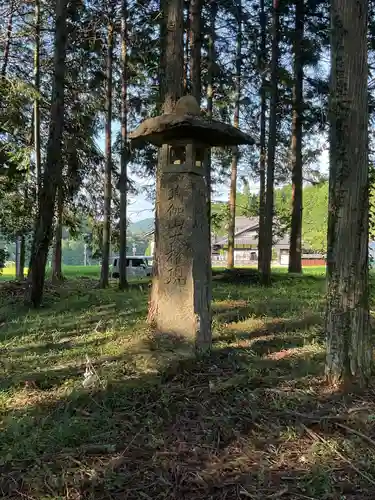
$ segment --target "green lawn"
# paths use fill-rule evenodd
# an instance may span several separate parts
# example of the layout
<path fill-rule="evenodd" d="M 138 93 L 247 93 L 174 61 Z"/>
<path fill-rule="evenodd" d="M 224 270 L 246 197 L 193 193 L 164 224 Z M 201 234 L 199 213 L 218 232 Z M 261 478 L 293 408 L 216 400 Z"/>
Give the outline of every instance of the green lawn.
<path fill-rule="evenodd" d="M 0 490 L 4 499 L 135 499 L 228 499 L 375 499 L 375 393 L 344 395 L 330 391 L 323 383 L 324 351 L 323 321 L 325 281 L 323 269 L 310 270 L 302 277 L 290 277 L 283 271 L 275 271 L 273 286 L 267 290 L 258 286 L 250 270 L 242 270 L 234 274 L 214 273 L 214 344 L 211 356 L 198 359 L 191 358 L 189 346 L 154 337 L 146 324 L 147 288 L 134 284 L 128 292 L 119 292 L 114 284 L 109 290 L 97 290 L 97 274 L 86 275 L 87 268 L 64 270 L 67 279 L 59 290 L 47 284 L 45 307 L 37 311 L 26 310 L 22 304 L 22 290 L 6 283 L 0 284 L 0 347 L 1 351 L 0 412 Z M 85 369 L 88 365 L 93 374 L 93 387 L 83 387 Z"/>
<path fill-rule="evenodd" d="M 100 276 L 100 266 L 63 266 L 63 273 L 65 277 L 69 278 L 74 277 L 78 277 L 82 276 L 91 277 L 95 278 Z M 6 267 L 2 270 L 2 274 L 0 276 L 1 281 L 5 281 L 15 279 L 16 271 L 15 267 Z M 25 276 L 27 273 L 27 268 L 25 268 Z"/>

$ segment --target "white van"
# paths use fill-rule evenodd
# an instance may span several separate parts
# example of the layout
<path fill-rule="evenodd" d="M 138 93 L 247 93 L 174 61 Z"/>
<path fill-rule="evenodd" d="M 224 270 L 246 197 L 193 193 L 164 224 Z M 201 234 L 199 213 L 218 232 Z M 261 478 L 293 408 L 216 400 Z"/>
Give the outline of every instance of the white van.
<path fill-rule="evenodd" d="M 126 256 L 126 272 L 128 278 L 141 278 L 151 276 L 152 272 L 151 257 L 143 256 Z M 114 256 L 111 272 L 112 278 L 119 278 L 119 256 Z"/>

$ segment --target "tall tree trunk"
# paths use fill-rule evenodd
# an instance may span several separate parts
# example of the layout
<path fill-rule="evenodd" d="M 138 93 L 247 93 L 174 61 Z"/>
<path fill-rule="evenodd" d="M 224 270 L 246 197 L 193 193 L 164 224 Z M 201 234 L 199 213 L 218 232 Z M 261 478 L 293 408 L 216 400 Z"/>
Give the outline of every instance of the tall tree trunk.
<path fill-rule="evenodd" d="M 213 118 L 213 91 L 214 75 L 215 53 L 215 24 L 218 7 L 216 0 L 211 0 L 210 5 L 210 22 L 208 40 L 208 61 L 207 84 L 207 117 L 209 120 Z M 211 256 L 211 183 L 211 148 L 207 152 L 205 160 L 205 171 L 207 195 L 207 213 L 209 225 L 210 243 L 210 258 Z"/>
<path fill-rule="evenodd" d="M 331 0 L 331 76 L 330 129 L 330 170 L 328 226 L 328 282 L 326 320 L 327 348 L 326 369 L 327 380 L 332 384 L 347 386 L 354 380 L 366 385 L 370 376 L 372 354 L 371 335 L 369 319 L 368 258 L 368 187 L 369 173 L 368 150 L 368 87 L 367 36 L 368 0 Z"/>
<path fill-rule="evenodd" d="M 62 267 L 62 242 L 63 220 L 63 209 L 64 203 L 63 190 L 61 186 L 59 186 L 57 194 L 56 221 L 53 253 L 52 260 L 52 281 L 57 284 L 63 280 Z"/>
<path fill-rule="evenodd" d="M 16 236 L 15 247 L 15 257 L 16 275 L 16 279 L 19 279 L 20 265 L 20 235 L 17 234 Z"/>
<path fill-rule="evenodd" d="M 270 100 L 269 131 L 267 153 L 267 168 L 266 191 L 264 243 L 261 266 L 261 281 L 263 285 L 269 285 L 271 280 L 271 265 L 272 255 L 273 233 L 274 192 L 274 179 L 275 157 L 277 134 L 277 116 L 278 94 L 278 70 L 279 48 L 280 31 L 279 12 L 279 0 L 273 0 L 272 27 L 272 47 L 271 62 L 270 89 L 271 95 Z"/>
<path fill-rule="evenodd" d="M 13 22 L 14 8 L 13 1 L 11 1 L 9 7 L 10 9 L 8 21 L 6 32 L 5 47 L 4 46 L 3 60 L 1 72 L 1 77 L 4 79 L 6 76 L 9 59 L 11 42 L 13 27 Z"/>
<path fill-rule="evenodd" d="M 128 285 L 127 281 L 126 264 L 127 234 L 127 166 L 128 156 L 127 133 L 127 86 L 128 82 L 127 71 L 127 23 L 128 15 L 127 0 L 123 0 L 122 4 L 121 25 L 121 60 L 122 68 L 121 115 L 121 164 L 120 187 L 120 244 L 119 267 L 119 288 L 122 290 L 126 289 Z"/>
<path fill-rule="evenodd" d="M 184 70 L 183 65 L 184 58 L 183 47 L 183 0 L 170 0 L 161 2 L 162 14 L 162 21 L 160 27 L 161 33 L 166 33 L 165 42 L 161 44 L 160 65 L 161 84 L 160 93 L 164 93 L 164 100 L 163 113 L 169 113 L 173 112 L 176 102 L 183 95 L 183 74 Z M 161 175 L 161 165 L 163 162 L 163 155 L 159 153 L 156 184 L 155 232 L 155 246 L 152 287 L 149 304 L 148 317 L 149 323 L 153 324 L 158 313 L 159 289 L 159 281 L 160 249 L 159 234 Z"/>
<path fill-rule="evenodd" d="M 39 197 L 41 192 L 42 178 L 41 155 L 40 126 L 40 99 L 39 95 L 40 89 L 40 29 L 41 21 L 40 0 L 35 0 L 35 36 L 34 59 L 34 86 L 37 93 L 34 102 L 34 143 L 35 163 L 36 171 L 37 193 L 37 201 L 39 204 Z"/>
<path fill-rule="evenodd" d="M 152 280 L 152 284 L 149 301 L 148 318 L 148 323 L 153 324 L 155 321 L 158 305 L 159 284 L 158 273 L 158 261 L 157 259 L 158 253 L 156 249 L 159 248 L 159 213 L 161 185 L 161 171 L 162 157 L 159 149 L 158 154 L 158 161 L 156 171 L 155 215 L 154 230 L 154 243 Z M 167 62 L 168 8 L 168 0 L 160 0 L 160 12 L 159 35 L 160 50 L 159 59 L 159 100 L 158 113 L 161 114 L 164 109 L 164 103 L 166 92 L 166 74 Z"/>
<path fill-rule="evenodd" d="M 62 136 L 64 124 L 64 93 L 66 62 L 67 24 L 67 0 L 56 0 L 56 22 L 54 42 L 54 70 L 49 132 L 44 173 L 44 180 L 40 195 L 40 209 L 38 214 L 31 261 L 30 287 L 26 292 L 25 301 L 36 307 L 40 305 L 42 300 L 45 276 L 45 270 L 48 253 L 52 237 L 53 215 L 57 188 L 61 179 L 61 162 Z"/>
<path fill-rule="evenodd" d="M 16 253 L 15 257 L 16 269 L 16 279 L 19 280 L 23 280 L 24 278 L 25 255 L 25 238 L 22 234 L 18 234 L 16 238 Z"/>
<path fill-rule="evenodd" d="M 183 4 L 182 0 L 170 0 L 167 3 L 168 14 L 167 15 L 167 29 L 166 52 L 165 85 L 164 107 L 163 110 L 164 113 L 170 113 L 174 110 L 176 102 L 183 95 L 182 79 L 182 75 L 183 47 L 182 27 L 183 23 Z"/>
<path fill-rule="evenodd" d="M 19 263 L 19 267 L 17 275 L 17 279 L 22 280 L 23 280 L 25 276 L 24 275 L 26 247 L 25 236 L 21 234 L 20 239 L 20 248 Z"/>
<path fill-rule="evenodd" d="M 303 48 L 304 26 L 304 0 L 295 0 L 295 22 L 294 45 L 294 74 L 293 97 L 292 136 L 291 152 L 292 154 L 292 208 L 289 259 L 289 273 L 302 273 L 301 259 L 302 247 L 302 213 L 303 179 L 302 172 L 303 166 L 302 153 L 303 99 Z"/>
<path fill-rule="evenodd" d="M 258 270 L 261 271 L 263 259 L 265 224 L 265 200 L 266 178 L 266 123 L 267 101 L 266 87 L 267 83 L 266 74 L 266 59 L 267 55 L 266 50 L 266 46 L 267 26 L 265 10 L 265 4 L 264 0 L 260 0 L 260 27 L 261 31 L 260 44 L 260 60 L 261 82 L 260 95 L 261 103 L 260 126 L 260 148 L 259 171 L 259 223 L 258 246 Z"/>
<path fill-rule="evenodd" d="M 233 148 L 231 171 L 230 193 L 229 202 L 229 209 L 230 215 L 228 231 L 228 246 L 227 265 L 228 269 L 234 269 L 234 263 L 235 231 L 236 207 L 237 173 L 239 154 L 238 146 Z M 237 15 L 238 27 L 236 43 L 236 66 L 235 89 L 235 98 L 234 119 L 233 123 L 235 127 L 239 127 L 240 100 L 241 88 L 241 76 L 242 56 L 241 52 L 242 46 L 242 9 L 241 0 L 239 0 Z"/>
<path fill-rule="evenodd" d="M 41 118 L 40 113 L 40 37 L 41 19 L 40 0 L 35 0 L 34 11 L 35 32 L 34 35 L 34 85 L 37 94 L 34 100 L 34 105 L 32 121 L 34 144 L 35 170 L 36 176 L 36 183 L 35 200 L 37 211 L 40 211 L 40 200 L 42 184 L 41 146 L 40 129 Z M 31 277 L 32 266 L 31 261 L 34 251 L 35 238 L 34 236 L 32 244 L 28 273 L 29 280 Z"/>
<path fill-rule="evenodd" d="M 154 324 L 158 308 L 159 283 L 158 274 L 158 250 L 160 242 L 159 233 L 161 180 L 162 170 L 161 172 L 162 156 L 159 149 L 158 154 L 158 159 L 156 171 L 155 213 L 154 230 L 154 243 L 152 280 L 152 284 L 149 301 L 148 320 L 149 324 Z M 166 93 L 166 76 L 167 60 L 168 24 L 168 0 L 160 0 L 159 7 L 160 12 L 159 33 L 160 52 L 159 57 L 159 100 L 158 113 L 162 115 L 164 108 L 164 104 Z"/>
<path fill-rule="evenodd" d="M 183 87 L 185 96 L 189 92 L 189 88 L 191 83 L 189 80 L 189 67 L 190 63 L 189 59 L 190 49 L 190 34 L 191 24 L 190 18 L 191 0 L 188 0 L 187 5 L 187 10 L 185 23 L 184 58 L 184 74 L 183 79 L 184 77 Z"/>
<path fill-rule="evenodd" d="M 196 99 L 199 105 L 201 101 L 201 28 L 201 20 L 202 0 L 190 0 L 190 10 L 189 14 L 190 20 L 190 69 L 191 89 L 191 93 Z"/>
<path fill-rule="evenodd" d="M 106 162 L 105 168 L 104 191 L 103 235 L 102 248 L 102 261 L 100 283 L 100 288 L 106 288 L 109 283 L 109 269 L 110 249 L 111 227 L 111 210 L 112 188 L 112 136 L 111 132 L 112 116 L 112 84 L 113 62 L 114 29 L 113 22 L 113 17 L 111 12 L 111 18 L 108 27 L 107 52 L 107 62 L 106 79 L 107 83 L 106 104 L 105 148 Z"/>
<path fill-rule="evenodd" d="M 166 84 L 165 80 L 166 64 L 166 55 L 167 33 L 167 23 L 166 19 L 167 13 L 167 4 L 168 0 L 160 0 L 159 11 L 160 9 L 159 34 L 160 53 L 159 56 L 159 66 L 158 70 L 159 78 L 159 102 L 157 107 L 157 111 L 160 115 L 163 111 L 166 89 L 165 91 Z M 156 190 L 157 195 L 158 190 Z"/>

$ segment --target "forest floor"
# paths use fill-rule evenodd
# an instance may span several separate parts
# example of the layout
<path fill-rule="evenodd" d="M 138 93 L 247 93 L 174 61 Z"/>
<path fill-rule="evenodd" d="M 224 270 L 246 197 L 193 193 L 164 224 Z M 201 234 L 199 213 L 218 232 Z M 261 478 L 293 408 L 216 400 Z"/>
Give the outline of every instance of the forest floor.
<path fill-rule="evenodd" d="M 4 283 L 0 284 L 0 497 L 6 499 L 70 500 L 211 499 L 303 499 L 375 499 L 375 390 L 369 389 L 366 393 L 343 395 L 328 388 L 323 381 L 324 359 L 323 318 L 325 283 L 322 270 L 307 270 L 302 278 L 275 271 L 272 288 L 264 289 L 257 285 L 253 272 L 242 270 L 233 275 L 217 273 L 214 282 L 214 342 L 211 356 L 192 359 L 190 346 L 154 337 L 146 325 L 147 286 L 134 284 L 128 292 L 119 292 L 114 286 L 105 291 L 96 289 L 96 280 L 84 276 L 68 279 L 59 289 L 48 284 L 45 305 L 40 311 L 26 310 L 17 287 Z M 83 387 L 87 366 L 91 372 L 93 387 Z"/>

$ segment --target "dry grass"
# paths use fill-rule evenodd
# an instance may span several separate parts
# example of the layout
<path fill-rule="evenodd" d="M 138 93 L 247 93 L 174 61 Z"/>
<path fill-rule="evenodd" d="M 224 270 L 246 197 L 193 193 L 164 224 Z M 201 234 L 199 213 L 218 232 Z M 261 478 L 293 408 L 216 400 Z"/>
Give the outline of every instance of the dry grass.
<path fill-rule="evenodd" d="M 0 385 L 1 436 L 0 453 L 0 488 L 2 499 L 109 499 L 218 499 L 375 499 L 375 393 L 345 395 L 332 392 L 323 382 L 324 347 L 322 341 L 322 312 L 324 284 L 320 275 L 301 278 L 276 275 L 274 287 L 266 291 L 254 283 L 246 285 L 246 271 L 241 284 L 215 280 L 214 349 L 209 357 L 192 359 L 186 346 L 152 336 L 144 322 L 147 299 L 146 293 L 136 288 L 132 292 L 120 293 L 114 288 L 104 291 L 94 289 L 88 280 L 69 281 L 47 301 L 48 307 L 38 312 L 25 311 L 14 296 L 9 302 L 0 292 L 2 324 L 0 336 L 2 379 Z M 95 387 L 86 390 L 82 385 L 88 355 L 99 378 Z"/>

